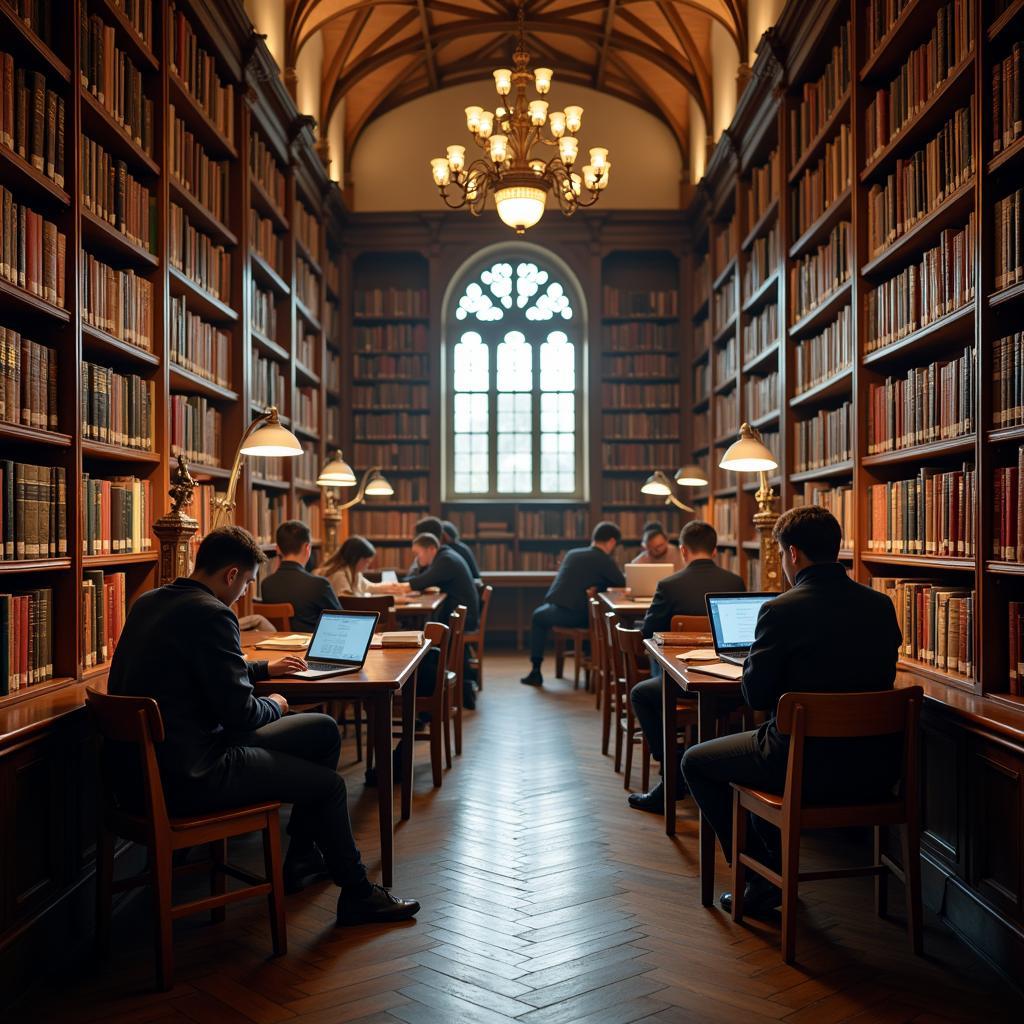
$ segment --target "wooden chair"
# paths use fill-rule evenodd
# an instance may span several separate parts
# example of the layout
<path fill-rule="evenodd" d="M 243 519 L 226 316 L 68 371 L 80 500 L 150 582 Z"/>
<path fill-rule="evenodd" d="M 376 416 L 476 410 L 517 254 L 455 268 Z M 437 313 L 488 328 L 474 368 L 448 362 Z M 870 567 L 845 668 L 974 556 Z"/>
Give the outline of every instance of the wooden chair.
<path fill-rule="evenodd" d="M 588 606 L 591 658 L 591 678 L 592 688 L 595 693 L 595 708 L 600 709 L 602 705 L 605 669 L 605 644 L 603 638 L 604 625 L 602 618 L 602 607 L 600 601 L 592 596 L 588 601 Z"/>
<path fill-rule="evenodd" d="M 475 670 L 478 690 L 483 690 L 483 671 L 485 635 L 489 606 L 493 593 L 493 586 L 485 585 L 480 589 L 479 598 L 479 616 L 477 629 L 466 632 L 464 642 L 469 651 L 468 666 Z"/>
<path fill-rule="evenodd" d="M 449 730 L 449 721 L 454 732 L 454 744 L 456 756 L 461 756 L 464 694 L 465 644 L 465 627 L 467 619 L 467 606 L 459 604 L 449 617 L 449 625 L 452 634 L 449 643 L 446 680 L 449 696 L 446 711 L 444 737 L 447 767 L 452 768 L 452 739 Z"/>
<path fill-rule="evenodd" d="M 604 674 L 602 704 L 602 754 L 607 756 L 611 735 L 613 718 L 618 713 L 617 704 L 617 689 L 621 672 L 621 658 L 615 639 L 615 628 L 620 622 L 618 615 L 613 612 L 604 612 L 601 616 Z M 616 729 L 616 742 L 615 763 L 617 772 L 621 761 L 621 738 Z"/>
<path fill-rule="evenodd" d="M 586 684 L 589 688 L 589 678 L 591 670 L 591 659 L 586 647 L 589 634 L 589 627 L 572 627 L 556 626 L 552 628 L 555 652 L 555 678 L 563 678 L 564 663 L 567 652 L 572 654 L 574 663 L 574 690 L 579 688 L 581 670 L 583 671 Z M 588 599 L 597 595 L 597 587 L 590 587 L 586 592 Z M 570 651 L 565 650 L 568 643 L 572 644 Z"/>
<path fill-rule="evenodd" d="M 887 872 L 891 871 L 906 884 L 908 934 L 914 954 L 921 955 L 922 947 L 918 763 L 918 727 L 923 691 L 918 685 L 904 689 L 862 693 L 787 693 L 779 701 L 777 716 L 779 732 L 791 736 L 784 794 L 766 793 L 733 783 L 732 916 L 741 922 L 746 871 L 747 867 L 782 889 L 782 949 L 784 961 L 791 964 L 795 958 L 797 888 L 799 882 L 870 874 L 876 877 L 876 909 L 881 917 L 886 912 Z M 808 738 L 847 738 L 881 736 L 903 734 L 903 765 L 899 796 L 863 804 L 804 804 L 803 797 L 804 744 Z M 803 830 L 870 826 L 875 828 L 875 863 L 869 866 L 810 872 L 799 872 L 800 835 Z M 779 828 L 782 836 L 782 871 L 776 872 L 745 853 L 747 820 L 747 811 Z M 902 870 L 880 851 L 880 826 L 902 826 Z"/>
<path fill-rule="evenodd" d="M 625 628 L 620 623 L 615 629 L 617 646 L 620 653 L 623 672 L 619 688 L 622 710 L 617 718 L 617 726 L 621 735 L 621 743 L 617 740 L 617 749 L 624 744 L 625 754 L 624 788 L 630 789 L 633 752 L 638 736 L 641 742 L 642 790 L 647 793 L 649 786 L 650 753 L 647 741 L 637 723 L 632 703 L 629 697 L 632 690 L 645 676 L 641 671 L 641 660 L 645 654 L 641 630 Z"/>
<path fill-rule="evenodd" d="M 675 615 L 671 617 L 670 632 L 710 633 L 710 621 L 707 616 L 691 615 Z"/>
<path fill-rule="evenodd" d="M 103 784 L 97 848 L 97 943 L 102 954 L 108 952 L 113 894 L 149 884 L 154 887 L 156 918 L 156 972 L 159 987 L 165 990 L 173 985 L 173 920 L 210 909 L 212 921 L 224 921 L 226 904 L 263 895 L 267 896 L 274 953 L 283 956 L 287 948 L 278 802 L 266 802 L 188 817 L 173 817 L 168 814 L 156 754 L 156 744 L 164 741 L 164 728 L 158 704 L 153 698 L 112 696 L 87 687 L 85 704 L 102 739 L 137 746 L 140 760 L 143 807 L 140 813 L 131 813 L 117 804 L 113 785 Z M 227 862 L 227 838 L 258 831 L 263 833 L 265 877 L 256 876 Z M 150 869 L 143 874 L 114 881 L 114 843 L 117 836 L 148 847 Z M 210 896 L 178 904 L 172 902 L 173 876 L 198 871 L 210 872 Z M 206 861 L 173 866 L 173 851 L 209 844 L 211 857 Z M 225 891 L 227 874 L 248 884 L 245 888 L 231 892 Z"/>
<path fill-rule="evenodd" d="M 342 609 L 353 611 L 375 611 L 379 613 L 377 631 L 392 631 L 398 629 L 393 596 L 385 595 L 357 596 L 353 595 L 339 595 L 338 599 Z"/>
<path fill-rule="evenodd" d="M 446 726 L 446 704 L 449 698 L 446 683 L 446 671 L 450 637 L 449 627 L 441 623 L 431 622 L 424 627 L 424 634 L 438 652 L 434 691 L 430 696 L 416 696 L 416 713 L 428 713 L 431 717 L 426 728 L 415 731 L 414 740 L 429 740 L 433 783 L 435 789 L 442 786 L 442 747 Z M 393 738 L 402 738 L 401 727 L 393 730 Z M 395 724 L 402 725 L 400 719 Z"/>
<path fill-rule="evenodd" d="M 291 620 L 294 615 L 294 606 L 289 602 L 272 603 L 252 602 L 252 614 L 260 614 L 270 621 L 276 630 L 283 632 L 292 632 Z"/>

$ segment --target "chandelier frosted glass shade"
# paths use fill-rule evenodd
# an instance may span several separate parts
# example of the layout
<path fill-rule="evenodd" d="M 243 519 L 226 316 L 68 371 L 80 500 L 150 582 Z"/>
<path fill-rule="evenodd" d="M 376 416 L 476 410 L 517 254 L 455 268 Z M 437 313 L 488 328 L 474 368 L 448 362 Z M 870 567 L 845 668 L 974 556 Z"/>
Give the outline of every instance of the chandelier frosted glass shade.
<path fill-rule="evenodd" d="M 512 186 L 495 191 L 495 202 L 498 214 L 503 223 L 520 233 L 533 226 L 543 217 L 547 193 L 541 188 L 525 186 Z"/>

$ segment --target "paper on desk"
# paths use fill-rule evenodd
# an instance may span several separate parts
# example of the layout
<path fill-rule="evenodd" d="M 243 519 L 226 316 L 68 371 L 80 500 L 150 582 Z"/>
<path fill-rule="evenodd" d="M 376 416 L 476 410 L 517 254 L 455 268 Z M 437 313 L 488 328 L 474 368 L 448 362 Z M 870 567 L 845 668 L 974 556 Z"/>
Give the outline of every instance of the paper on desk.
<path fill-rule="evenodd" d="M 308 633 L 295 633 L 283 636 L 268 638 L 256 644 L 256 649 L 280 650 L 284 651 L 297 650 L 305 650 L 309 645 L 312 635 Z"/>
<path fill-rule="evenodd" d="M 738 681 L 743 678 L 743 667 L 729 663 L 717 663 L 719 664 L 701 665 L 694 666 L 693 671 L 729 680 Z"/>
<path fill-rule="evenodd" d="M 687 651 L 676 655 L 677 660 L 686 662 L 691 661 L 717 661 L 718 657 L 714 649 L 704 648 Z"/>

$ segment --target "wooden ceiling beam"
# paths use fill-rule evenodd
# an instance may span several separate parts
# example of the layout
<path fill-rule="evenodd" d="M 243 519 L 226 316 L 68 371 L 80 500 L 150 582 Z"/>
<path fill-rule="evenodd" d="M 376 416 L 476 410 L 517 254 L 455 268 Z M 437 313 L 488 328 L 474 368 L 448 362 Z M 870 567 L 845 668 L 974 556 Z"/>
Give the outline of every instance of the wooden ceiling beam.
<path fill-rule="evenodd" d="M 670 1 L 658 0 L 658 6 L 674 33 L 683 51 L 688 57 L 700 88 L 699 94 L 695 96 L 704 116 L 706 123 L 710 123 L 711 100 L 711 81 L 710 72 L 700 55 L 699 50 L 684 20 Z"/>
<path fill-rule="evenodd" d="M 607 7 L 605 17 L 604 32 L 599 51 L 594 76 L 594 88 L 600 90 L 603 85 L 613 27 L 616 14 L 617 0 L 607 0 Z"/>
<path fill-rule="evenodd" d="M 438 70 L 431 40 L 431 31 L 428 11 L 424 0 L 417 0 L 417 7 L 420 19 L 421 31 L 425 53 L 429 85 L 432 90 L 438 90 Z"/>

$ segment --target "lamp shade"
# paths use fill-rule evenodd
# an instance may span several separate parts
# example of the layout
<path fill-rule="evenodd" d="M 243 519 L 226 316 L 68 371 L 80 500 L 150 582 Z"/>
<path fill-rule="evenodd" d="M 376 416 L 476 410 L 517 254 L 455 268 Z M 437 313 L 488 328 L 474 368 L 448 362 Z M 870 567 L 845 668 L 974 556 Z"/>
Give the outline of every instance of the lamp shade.
<path fill-rule="evenodd" d="M 238 452 L 243 455 L 271 457 L 290 457 L 302 455 L 302 447 L 295 435 L 281 424 L 276 407 L 271 407 L 266 415 L 266 421 L 254 430 L 244 441 Z"/>
<path fill-rule="evenodd" d="M 676 483 L 681 486 L 690 486 L 699 487 L 706 486 L 708 483 L 705 472 L 699 465 L 693 464 L 689 464 L 678 470 L 674 478 Z"/>
<path fill-rule="evenodd" d="M 326 464 L 322 468 L 316 482 L 319 487 L 341 487 L 352 486 L 356 484 L 356 476 L 348 463 L 344 460 L 340 451 L 336 451 Z"/>
<path fill-rule="evenodd" d="M 655 471 L 646 479 L 641 487 L 641 493 L 661 497 L 665 497 L 671 495 L 671 487 L 665 475 L 660 471 Z"/>
<path fill-rule="evenodd" d="M 388 480 L 378 471 L 373 471 L 370 475 L 364 490 L 364 494 L 368 496 L 392 496 L 394 493 L 394 489 Z"/>
<path fill-rule="evenodd" d="M 741 427 L 740 438 L 728 448 L 719 463 L 720 468 L 740 472 L 768 472 L 778 468 L 778 464 L 772 452 L 764 445 L 759 435 L 745 422 Z"/>
<path fill-rule="evenodd" d="M 507 225 L 513 228 L 519 233 L 535 225 L 543 217 L 545 206 L 546 194 L 543 188 L 524 186 L 511 186 L 495 191 L 495 203 L 499 217 Z"/>

